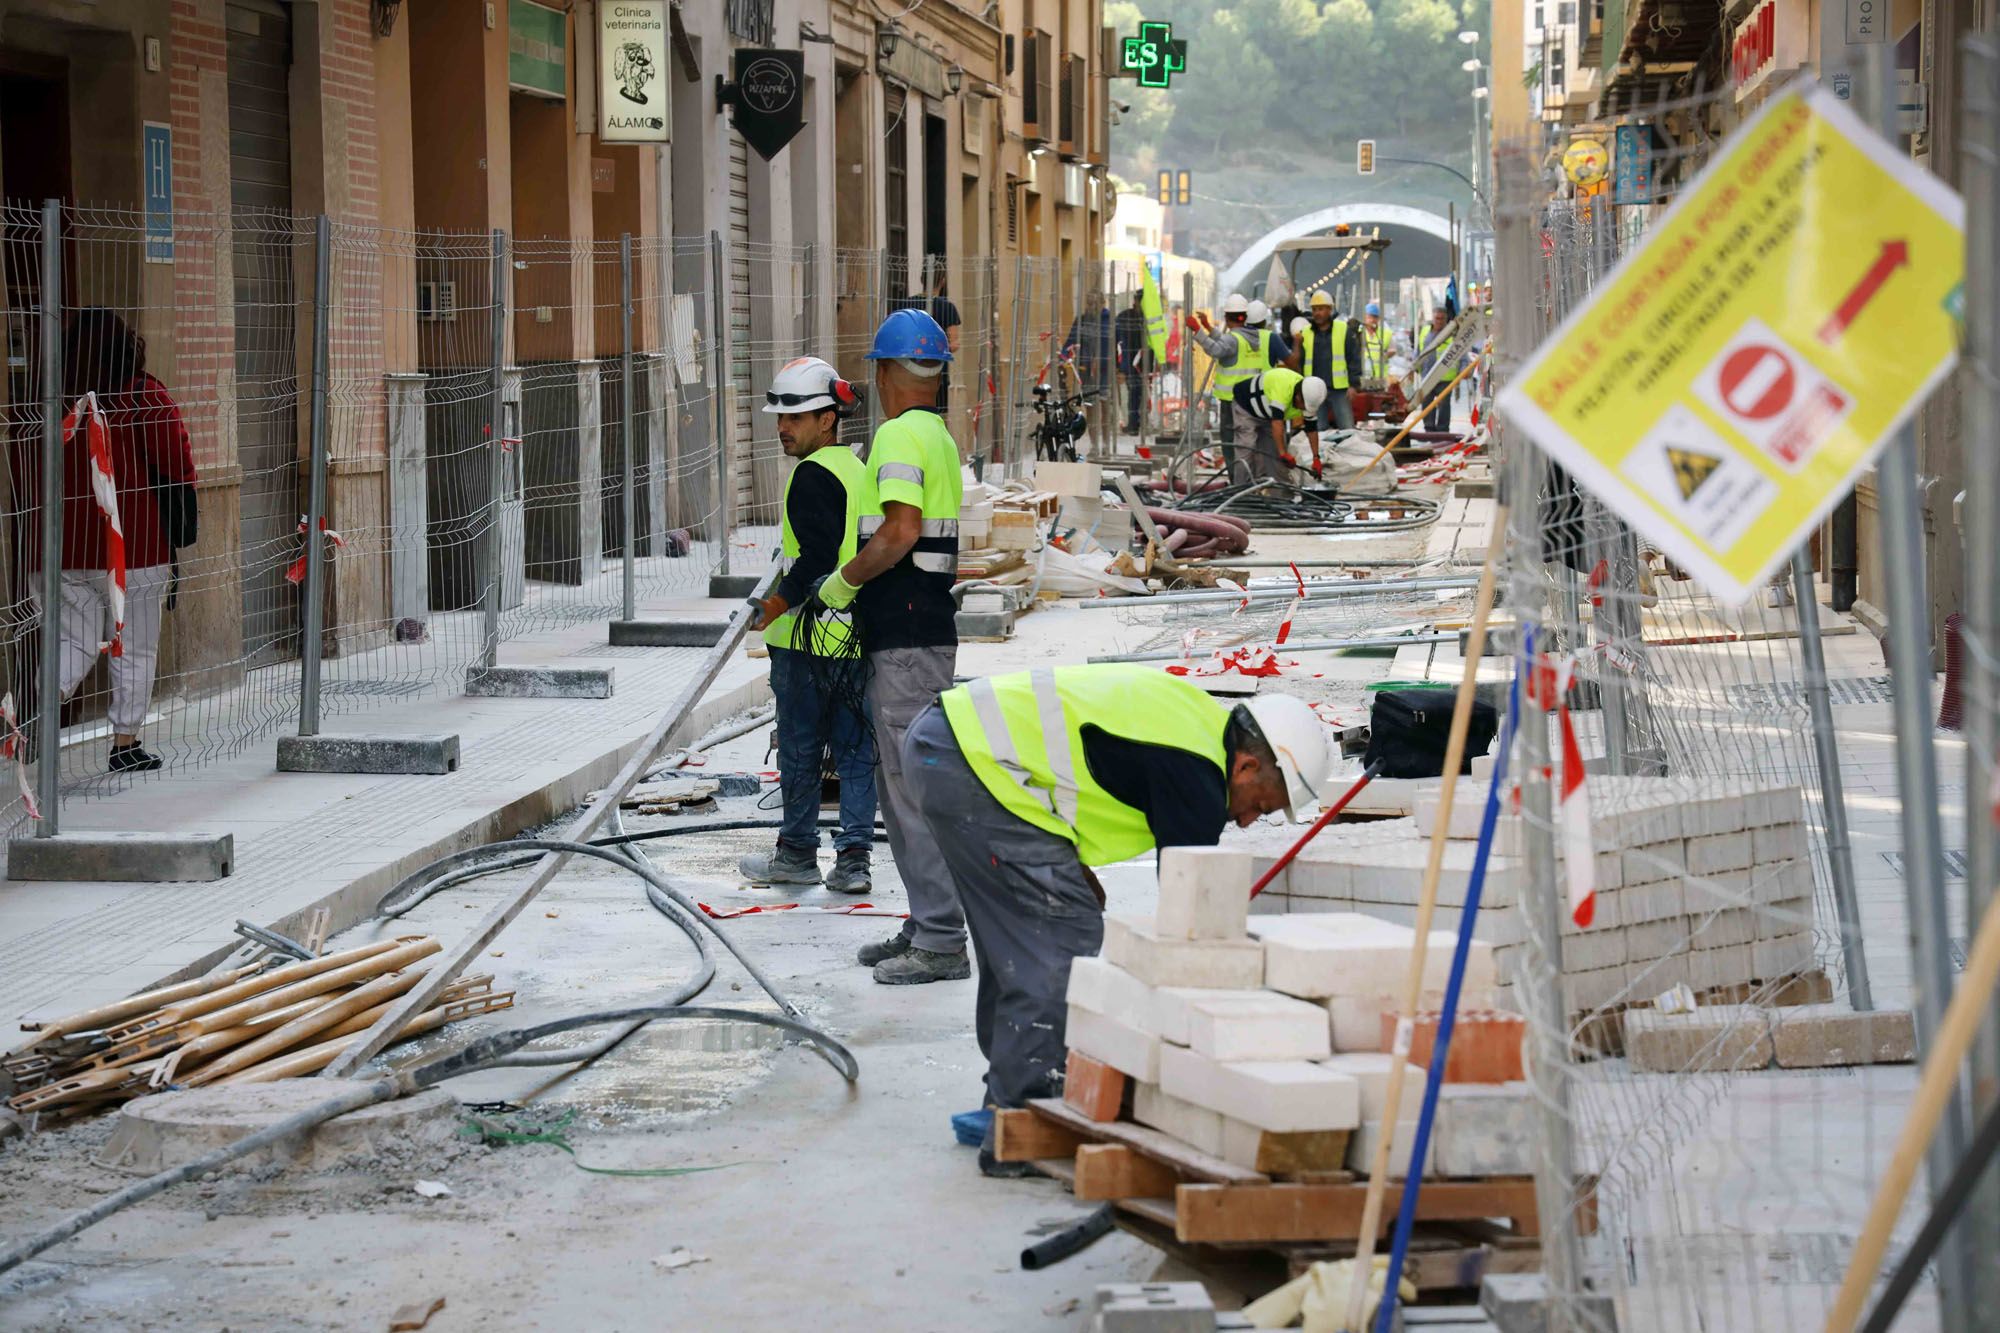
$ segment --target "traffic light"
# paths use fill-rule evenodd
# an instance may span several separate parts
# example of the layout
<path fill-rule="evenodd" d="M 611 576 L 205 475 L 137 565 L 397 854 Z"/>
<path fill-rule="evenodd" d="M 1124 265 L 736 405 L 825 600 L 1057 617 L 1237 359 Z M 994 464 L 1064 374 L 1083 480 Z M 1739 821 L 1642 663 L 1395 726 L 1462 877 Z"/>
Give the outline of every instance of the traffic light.
<path fill-rule="evenodd" d="M 1375 141 L 1368 139 L 1357 140 L 1357 173 L 1364 176 L 1375 174 Z"/>
<path fill-rule="evenodd" d="M 1182 170 L 1178 172 L 1175 202 L 1180 205 L 1187 205 L 1191 203 L 1191 172 L 1187 170 Z"/>
<path fill-rule="evenodd" d="M 1159 170 L 1157 177 L 1157 201 L 1162 206 L 1169 206 L 1172 202 L 1172 173 L 1167 170 Z"/>

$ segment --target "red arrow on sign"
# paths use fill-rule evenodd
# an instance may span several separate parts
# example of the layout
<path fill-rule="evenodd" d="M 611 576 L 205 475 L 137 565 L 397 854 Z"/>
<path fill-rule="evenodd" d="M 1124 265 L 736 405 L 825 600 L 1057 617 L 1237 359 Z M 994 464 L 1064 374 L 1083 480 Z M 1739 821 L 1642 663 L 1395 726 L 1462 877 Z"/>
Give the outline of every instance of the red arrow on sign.
<path fill-rule="evenodd" d="M 1903 239 L 1884 242 L 1876 260 L 1839 306 L 1828 318 L 1817 333 L 1820 340 L 1829 346 L 1835 344 L 1853 321 L 1884 285 L 1895 269 L 1907 265 L 1909 258 L 1908 245 Z"/>

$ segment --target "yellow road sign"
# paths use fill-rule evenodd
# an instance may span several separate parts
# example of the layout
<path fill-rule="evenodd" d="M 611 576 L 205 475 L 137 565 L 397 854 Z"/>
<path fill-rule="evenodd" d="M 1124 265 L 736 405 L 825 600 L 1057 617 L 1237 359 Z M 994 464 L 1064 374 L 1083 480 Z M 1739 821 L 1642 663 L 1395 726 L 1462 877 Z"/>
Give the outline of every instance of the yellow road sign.
<path fill-rule="evenodd" d="M 1595 290 L 1592 301 L 1546 339 L 1498 401 L 1500 409 L 1597 496 L 1721 597 L 1741 602 L 1783 562 L 1955 362 L 1964 271 L 1963 204 L 1953 192 L 1867 128 L 1828 90 L 1809 84 L 1778 95 L 1736 134 L 1634 251 Z"/>

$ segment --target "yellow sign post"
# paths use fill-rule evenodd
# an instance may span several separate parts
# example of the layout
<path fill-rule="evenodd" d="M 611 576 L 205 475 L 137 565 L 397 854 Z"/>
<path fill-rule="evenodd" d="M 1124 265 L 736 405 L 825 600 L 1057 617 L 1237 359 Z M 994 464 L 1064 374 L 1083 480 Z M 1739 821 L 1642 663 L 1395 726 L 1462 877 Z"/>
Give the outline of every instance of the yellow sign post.
<path fill-rule="evenodd" d="M 1592 301 L 1546 339 L 1498 400 L 1499 409 L 1633 527 L 1728 601 L 1746 601 L 1822 518 L 1955 362 L 1964 271 L 1963 204 L 1953 192 L 1867 128 L 1830 91 L 1812 84 L 1777 95 L 1735 135 L 1633 252 L 1595 290 Z"/>

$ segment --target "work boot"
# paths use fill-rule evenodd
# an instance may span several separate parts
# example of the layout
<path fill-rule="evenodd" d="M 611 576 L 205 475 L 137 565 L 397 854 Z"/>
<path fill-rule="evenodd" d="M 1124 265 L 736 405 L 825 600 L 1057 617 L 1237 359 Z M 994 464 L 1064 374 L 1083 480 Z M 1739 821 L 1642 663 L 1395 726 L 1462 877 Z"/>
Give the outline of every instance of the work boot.
<path fill-rule="evenodd" d="M 873 975 L 876 983 L 892 985 L 921 984 L 939 981 L 968 979 L 972 972 L 967 952 L 944 953 L 911 945 L 905 952 L 876 964 Z"/>
<path fill-rule="evenodd" d="M 156 756 L 147 751 L 137 742 L 124 745 L 112 745 L 109 754 L 108 771 L 112 773 L 143 772 L 153 772 L 162 768 L 162 761 Z"/>
<path fill-rule="evenodd" d="M 872 888 L 869 851 L 863 847 L 838 851 L 834 868 L 826 877 L 826 888 L 837 893 L 859 895 L 869 893 Z"/>
<path fill-rule="evenodd" d="M 981 1146 L 978 1155 L 978 1166 L 982 1175 L 991 1178 L 1021 1178 L 1036 1174 L 1033 1164 L 1025 1161 L 1001 1162 L 996 1159 L 990 1146 Z"/>
<path fill-rule="evenodd" d="M 780 842 L 773 852 L 748 854 L 738 860 L 739 872 L 754 885 L 818 885 L 823 881 L 815 850 L 793 847 Z"/>
<path fill-rule="evenodd" d="M 898 957 L 908 952 L 912 946 L 910 937 L 899 932 L 880 942 L 863 946 L 857 953 L 857 961 L 863 966 L 872 968 L 890 959 Z"/>

